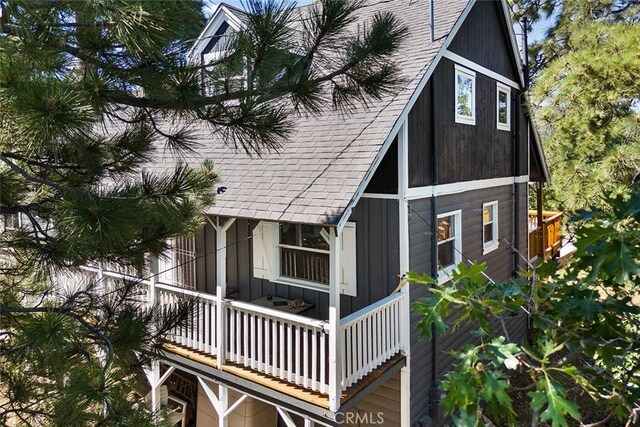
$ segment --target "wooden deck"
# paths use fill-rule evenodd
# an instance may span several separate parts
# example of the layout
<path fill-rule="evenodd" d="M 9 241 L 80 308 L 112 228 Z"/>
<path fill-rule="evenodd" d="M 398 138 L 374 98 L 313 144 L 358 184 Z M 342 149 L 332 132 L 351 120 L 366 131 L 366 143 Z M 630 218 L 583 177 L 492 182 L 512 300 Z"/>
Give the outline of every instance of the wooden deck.
<path fill-rule="evenodd" d="M 329 399 L 328 395 L 315 392 L 231 362 L 227 362 L 222 366 L 222 370 L 242 378 L 256 383 L 292 397 L 305 401 L 322 408 L 329 409 Z M 359 381 L 344 391 L 341 396 L 341 404 L 343 405 L 374 382 L 387 371 L 403 361 L 404 356 L 397 354 L 392 358 L 375 369 Z M 172 353 L 211 367 L 217 367 L 216 357 L 171 343 L 165 343 L 163 348 Z"/>
<path fill-rule="evenodd" d="M 542 222 L 539 224 L 538 212 L 530 209 L 529 214 L 529 260 L 538 257 L 547 260 L 557 256 L 561 248 L 562 242 L 562 225 L 563 213 L 554 211 L 542 211 Z"/>

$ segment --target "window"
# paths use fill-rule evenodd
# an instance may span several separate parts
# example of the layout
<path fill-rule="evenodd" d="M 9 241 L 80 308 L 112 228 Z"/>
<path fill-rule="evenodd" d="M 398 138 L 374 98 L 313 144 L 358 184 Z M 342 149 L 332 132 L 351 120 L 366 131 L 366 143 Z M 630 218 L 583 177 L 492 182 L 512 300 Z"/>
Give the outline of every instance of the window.
<path fill-rule="evenodd" d="M 499 244 L 498 239 L 498 201 L 483 204 L 482 215 L 483 220 L 482 222 L 483 226 L 482 230 L 483 236 L 483 254 L 486 254 L 498 248 Z"/>
<path fill-rule="evenodd" d="M 475 73 L 456 65 L 455 68 L 455 122 L 465 124 L 475 125 Z"/>
<path fill-rule="evenodd" d="M 329 255 L 330 251 L 328 230 L 318 226 L 286 223 L 279 226 L 280 251 L 280 276 L 325 284 L 329 284 Z"/>
<path fill-rule="evenodd" d="M 462 249 L 461 244 L 461 211 L 456 211 L 438 215 L 437 233 L 438 243 L 437 247 L 438 265 L 438 279 L 439 283 L 443 283 L 449 280 L 451 271 L 461 262 L 462 258 L 461 253 Z"/>
<path fill-rule="evenodd" d="M 332 250 L 336 250 L 340 260 L 340 278 L 341 294 L 356 296 L 357 267 L 356 262 L 356 223 L 346 223 L 337 242 L 341 245 L 337 248 L 331 248 L 331 234 L 334 230 L 329 227 L 301 224 L 260 221 L 252 231 L 253 263 L 253 276 L 273 282 L 302 287 L 328 292 L 330 281 L 330 255 Z"/>
<path fill-rule="evenodd" d="M 501 130 L 510 131 L 510 115 L 511 105 L 510 88 L 497 82 L 496 110 L 497 120 L 497 129 Z"/>

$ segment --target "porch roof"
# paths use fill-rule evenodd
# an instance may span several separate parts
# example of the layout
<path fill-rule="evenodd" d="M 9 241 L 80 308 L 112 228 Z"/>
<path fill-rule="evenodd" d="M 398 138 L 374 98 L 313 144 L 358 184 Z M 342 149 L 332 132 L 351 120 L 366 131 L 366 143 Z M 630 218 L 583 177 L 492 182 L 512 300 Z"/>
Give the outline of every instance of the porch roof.
<path fill-rule="evenodd" d="M 337 224 L 345 213 L 366 177 L 371 174 L 382 155 L 381 149 L 416 88 L 467 5 L 468 0 L 435 0 L 435 41 L 431 43 L 429 23 L 429 0 L 368 0 L 360 12 L 361 19 L 370 19 L 375 12 L 391 11 L 409 28 L 409 33 L 397 56 L 403 79 L 401 89 L 347 116 L 328 107 L 319 116 L 296 117 L 294 133 L 279 151 L 251 156 L 238 149 L 224 145 L 221 137 L 207 128 L 198 129 L 196 137 L 201 144 L 195 151 L 181 159 L 194 166 L 208 159 L 212 160 L 220 180 L 218 185 L 226 187 L 226 192 L 217 195 L 215 205 L 208 208 L 208 213 L 214 215 L 317 224 Z M 175 153 L 168 150 L 158 149 L 148 169 L 162 170 L 172 166 L 177 161 Z"/>

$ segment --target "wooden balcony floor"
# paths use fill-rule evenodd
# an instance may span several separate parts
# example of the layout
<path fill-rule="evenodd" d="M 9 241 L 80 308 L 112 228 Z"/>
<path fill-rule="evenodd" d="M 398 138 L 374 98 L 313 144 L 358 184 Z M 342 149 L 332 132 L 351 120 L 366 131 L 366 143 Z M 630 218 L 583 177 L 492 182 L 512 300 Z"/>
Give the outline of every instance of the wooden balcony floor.
<path fill-rule="evenodd" d="M 295 398 L 308 402 L 320 407 L 327 409 L 329 408 L 328 395 L 312 391 L 278 379 L 251 369 L 228 361 L 226 364 L 222 366 L 222 370 L 229 373 L 272 389 Z M 386 372 L 404 359 L 404 356 L 397 354 L 343 392 L 341 396 L 341 404 L 343 405 L 363 390 Z M 208 366 L 213 367 L 217 366 L 216 358 L 208 354 L 203 353 L 172 343 L 166 343 L 163 347 L 170 352 Z"/>

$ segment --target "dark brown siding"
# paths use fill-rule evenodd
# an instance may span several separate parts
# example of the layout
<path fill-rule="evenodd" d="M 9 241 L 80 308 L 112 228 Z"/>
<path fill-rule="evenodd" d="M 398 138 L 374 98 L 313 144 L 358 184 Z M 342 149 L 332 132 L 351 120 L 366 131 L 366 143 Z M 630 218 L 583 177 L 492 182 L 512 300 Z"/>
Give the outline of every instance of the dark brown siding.
<path fill-rule="evenodd" d="M 515 81 L 519 81 L 515 62 L 510 44 L 501 6 L 498 1 L 478 1 L 474 7 L 447 49 L 453 52 Z"/>
<path fill-rule="evenodd" d="M 443 58 L 433 77 L 434 81 L 436 105 L 435 112 L 437 155 L 437 184 L 504 177 L 513 175 L 513 137 L 511 132 L 498 130 L 496 124 L 496 81 L 476 72 L 476 125 L 455 123 L 454 111 L 455 69 L 453 62 Z"/>
<path fill-rule="evenodd" d="M 341 296 L 341 316 L 343 317 L 369 305 L 387 296 L 397 287 L 399 279 L 399 236 L 398 201 L 392 200 L 363 198 L 355 207 L 350 221 L 356 222 L 358 279 L 358 297 Z M 292 299 L 301 299 L 315 306 L 303 314 L 320 319 L 328 319 L 328 293 L 267 281 L 253 277 L 252 259 L 252 222 L 245 219 L 237 219 L 227 232 L 227 293 L 228 297 L 245 301 L 250 301 L 268 295 L 272 295 Z M 209 224 L 196 240 L 198 254 L 208 254 L 198 259 L 197 272 L 198 290 L 215 293 L 215 233 Z"/>
<path fill-rule="evenodd" d="M 432 381 L 432 342 L 420 336 L 420 332 L 416 326 L 421 316 L 412 313 L 410 337 L 411 347 L 411 399 L 410 407 L 412 424 L 428 414 L 429 397 Z M 411 271 L 421 274 L 431 274 L 431 262 L 432 228 L 430 224 L 431 212 L 431 199 L 414 200 L 410 203 L 409 236 L 409 255 Z M 412 285 L 410 295 L 412 304 L 428 295 L 427 287 L 422 285 Z"/>
<path fill-rule="evenodd" d="M 496 281 L 503 281 L 511 278 L 515 269 L 515 260 L 511 245 L 517 240 L 518 244 L 519 251 L 526 251 L 527 227 L 526 198 L 526 184 L 520 184 L 517 192 L 519 224 L 517 239 L 514 233 L 514 222 L 516 195 L 514 186 L 510 185 L 466 192 L 458 194 L 438 197 L 435 201 L 437 214 L 458 210 L 462 210 L 462 252 L 465 259 L 487 263 L 487 274 Z M 429 393 L 433 376 L 433 342 L 420 338 L 419 330 L 415 326 L 420 317 L 413 314 L 411 336 L 411 417 L 413 423 L 428 413 Z M 410 246 L 410 269 L 415 272 L 432 274 L 432 241 L 434 234 L 431 207 L 434 199 L 413 200 L 410 204 L 409 238 Z M 454 332 L 436 337 L 436 379 L 440 380 L 455 360 L 447 353 L 475 340 L 469 333 L 476 328 L 472 325 L 467 325 Z M 482 248 L 482 204 L 498 200 L 499 248 L 485 255 Z M 508 319 L 507 323 L 511 339 L 522 341 L 526 337 L 527 323 L 523 313 L 519 313 L 516 317 Z M 412 303 L 428 295 L 427 287 L 416 285 L 411 288 L 411 297 Z"/>
<path fill-rule="evenodd" d="M 409 114 L 408 121 L 408 145 L 409 157 L 408 161 L 409 175 L 409 187 L 417 187 L 430 185 L 433 183 L 432 144 L 432 126 L 431 95 L 433 78 L 426 85 L 424 89 L 417 99 Z"/>
<path fill-rule="evenodd" d="M 207 222 L 202 232 L 196 235 L 196 252 L 197 256 L 196 263 L 196 286 L 197 290 L 211 293 L 215 293 L 216 287 L 216 262 L 215 241 L 216 237 L 214 228 Z"/>
<path fill-rule="evenodd" d="M 496 124 L 496 81 L 480 73 L 476 73 L 476 125 L 471 125 L 456 123 L 454 113 L 455 63 L 443 58 L 409 113 L 409 186 L 413 187 L 521 175 L 527 174 L 527 152 L 526 121 L 522 107 L 518 104 L 519 98 L 517 89 L 511 90 L 512 108 L 511 131 L 498 130 Z M 436 145 L 436 182 L 433 182 L 433 141 L 435 135 Z M 431 126 L 431 93 L 433 89 L 433 95 L 435 132 Z M 519 144 L 518 157 L 514 155 L 515 144 Z"/>
<path fill-rule="evenodd" d="M 397 194 L 398 190 L 398 149 L 397 136 L 390 146 L 382 161 L 378 166 L 371 180 L 365 190 L 365 193 L 392 194 Z"/>

